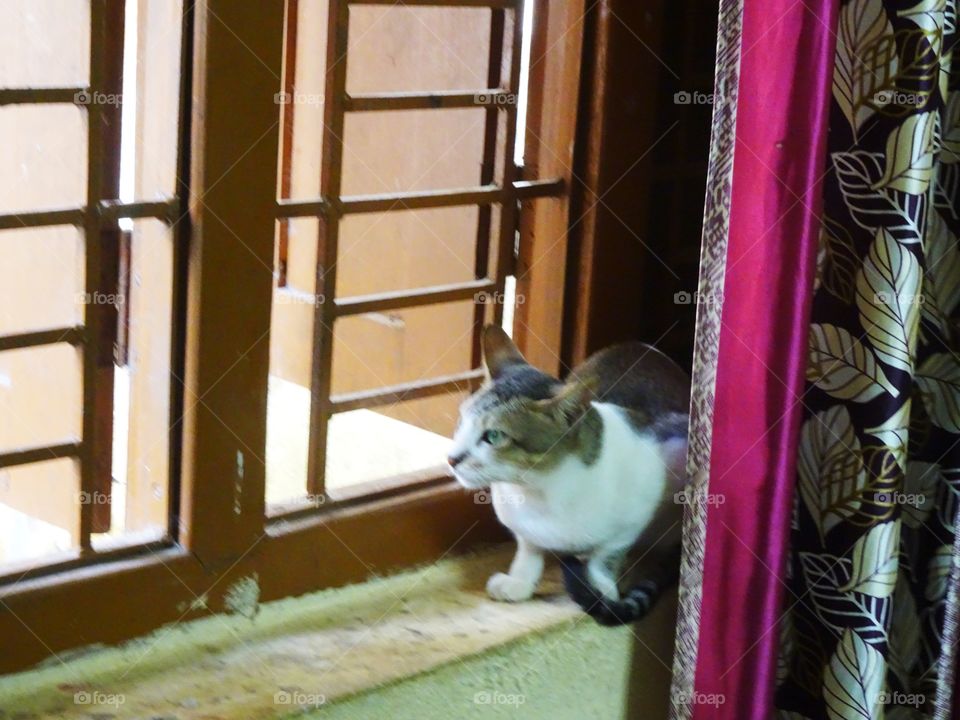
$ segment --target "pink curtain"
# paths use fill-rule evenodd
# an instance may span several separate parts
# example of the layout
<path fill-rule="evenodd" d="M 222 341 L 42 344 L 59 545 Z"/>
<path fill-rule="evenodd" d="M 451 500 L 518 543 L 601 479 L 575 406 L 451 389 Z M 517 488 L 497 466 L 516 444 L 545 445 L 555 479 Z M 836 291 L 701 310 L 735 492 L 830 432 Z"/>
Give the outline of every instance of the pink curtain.
<path fill-rule="evenodd" d="M 737 720 L 767 720 L 772 704 L 776 662 L 777 623 L 784 588 L 782 580 L 795 482 L 795 460 L 807 350 L 808 320 L 819 228 L 820 185 L 826 158 L 827 115 L 833 68 L 837 0 L 799 3 L 794 0 L 749 0 L 744 4 L 733 179 L 716 382 L 715 417 L 710 459 L 708 496 L 702 608 L 695 690 L 699 696 L 722 696 Z M 717 718 L 716 709 L 703 702 L 694 705 L 693 718 Z"/>
<path fill-rule="evenodd" d="M 714 277 L 698 319 L 698 343 L 719 337 L 718 351 L 698 347 L 694 383 L 705 383 L 713 373 L 715 398 L 704 398 L 713 413 L 707 468 L 692 458 L 692 472 L 710 480 L 698 488 L 692 525 L 706 526 L 701 548 L 686 548 L 687 555 L 703 553 L 701 577 L 695 563 L 686 562 L 681 597 L 681 622 L 698 626 L 699 638 L 693 649 L 678 639 L 678 679 L 674 686 L 674 717 L 768 720 L 773 700 L 777 645 L 776 625 L 784 588 L 782 581 L 795 483 L 795 454 L 801 411 L 809 309 L 817 247 L 820 182 L 824 168 L 838 0 L 748 0 L 722 4 L 716 105 L 734 116 L 714 123 L 714 152 L 732 154 L 732 181 L 725 199 L 719 176 L 709 179 L 704 243 L 725 243 L 720 254 L 705 246 L 703 261 L 721 265 L 722 279 Z M 685 664 L 694 666 L 692 687 L 683 687 L 683 678 L 691 674 Z M 712 165 L 722 165 L 726 159 L 714 156 Z M 709 282 L 710 267 L 701 272 Z M 717 136 L 735 132 L 733 139 Z"/>

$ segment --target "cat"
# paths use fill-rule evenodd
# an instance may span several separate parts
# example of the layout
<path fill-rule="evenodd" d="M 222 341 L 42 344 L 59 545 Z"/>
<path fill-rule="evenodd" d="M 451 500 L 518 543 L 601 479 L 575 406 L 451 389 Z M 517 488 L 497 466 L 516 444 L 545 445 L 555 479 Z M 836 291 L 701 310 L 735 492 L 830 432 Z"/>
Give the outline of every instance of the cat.
<path fill-rule="evenodd" d="M 613 346 L 591 356 L 562 381 L 531 366 L 500 326 L 486 326 L 481 339 L 486 380 L 479 390 L 463 402 L 447 463 L 461 485 L 474 491 L 489 487 L 496 516 L 514 535 L 518 546 L 508 572 L 494 574 L 487 583 L 486 592 L 495 600 L 517 602 L 532 598 L 541 577 L 546 552 L 560 556 L 567 592 L 582 608 L 602 624 L 621 624 L 641 618 L 678 573 L 682 489 L 686 486 L 685 460 L 687 444 L 689 377 L 677 364 L 653 347 L 637 342 Z M 660 571 L 621 594 L 617 583 L 630 549 L 660 553 Z"/>

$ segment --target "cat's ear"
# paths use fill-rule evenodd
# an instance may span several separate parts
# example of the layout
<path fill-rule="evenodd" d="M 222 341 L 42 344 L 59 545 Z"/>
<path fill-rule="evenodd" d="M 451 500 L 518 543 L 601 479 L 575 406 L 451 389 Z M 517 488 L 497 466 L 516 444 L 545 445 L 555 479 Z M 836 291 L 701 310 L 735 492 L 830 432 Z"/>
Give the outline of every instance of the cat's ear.
<path fill-rule="evenodd" d="M 582 378 L 570 377 L 555 397 L 537 402 L 543 411 L 552 413 L 557 417 L 561 417 L 571 424 L 580 418 L 590 407 L 591 401 L 597 399 L 596 390 L 598 383 L 596 378 Z"/>
<path fill-rule="evenodd" d="M 484 366 L 488 379 L 497 380 L 508 368 L 518 365 L 526 365 L 526 361 L 511 339 L 501 327 L 494 325 L 487 325 L 483 330 L 482 341 Z"/>

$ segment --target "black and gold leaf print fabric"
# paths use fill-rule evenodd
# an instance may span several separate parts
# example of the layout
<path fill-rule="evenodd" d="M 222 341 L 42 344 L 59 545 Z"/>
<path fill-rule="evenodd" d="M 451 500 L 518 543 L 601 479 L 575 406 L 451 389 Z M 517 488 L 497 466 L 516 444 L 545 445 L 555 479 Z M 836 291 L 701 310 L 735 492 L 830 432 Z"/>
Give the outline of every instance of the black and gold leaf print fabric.
<path fill-rule="evenodd" d="M 960 497 L 960 363 L 956 343 L 960 323 L 960 56 L 955 60 L 958 0 L 845 0 L 838 16 L 821 233 L 810 328 L 804 415 L 798 450 L 796 503 L 780 637 L 777 707 L 781 720 L 895 720 L 949 717 L 953 678 L 943 674 L 952 649 L 945 640 L 957 637 L 956 614 L 947 614 L 948 593 L 957 573 L 954 548 Z"/>

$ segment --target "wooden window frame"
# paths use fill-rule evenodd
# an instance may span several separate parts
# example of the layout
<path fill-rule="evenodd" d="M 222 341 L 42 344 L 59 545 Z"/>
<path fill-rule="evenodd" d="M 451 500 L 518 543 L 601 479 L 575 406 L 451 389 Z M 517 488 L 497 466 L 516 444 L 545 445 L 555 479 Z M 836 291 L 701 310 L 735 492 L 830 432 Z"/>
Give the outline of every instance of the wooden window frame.
<path fill-rule="evenodd" d="M 0 585 L 0 633 L 8 650 L 0 657 L 0 673 L 22 669 L 69 648 L 93 643 L 116 643 L 165 625 L 224 610 L 224 595 L 235 581 L 255 575 L 264 601 L 348 583 L 505 537 L 488 506 L 475 504 L 451 479 L 435 475 L 384 482 L 377 493 L 345 498 L 311 514 L 266 517 L 264 464 L 272 277 L 262 267 L 273 266 L 277 217 L 319 217 L 323 220 L 342 213 L 468 204 L 509 208 L 537 199 L 536 212 L 525 214 L 517 285 L 531 296 L 555 299 L 564 280 L 572 157 L 577 112 L 583 0 L 547 5 L 547 0 L 533 0 L 542 19 L 534 47 L 544 55 L 531 69 L 531 88 L 563 93 L 569 101 L 556 109 L 554 95 L 530 94 L 542 104 L 547 96 L 556 112 L 532 114 L 527 131 L 527 178 L 514 178 L 508 160 L 505 182 L 449 191 L 342 197 L 327 179 L 323 197 L 308 201 L 277 201 L 278 107 L 273 103 L 284 51 L 284 4 L 205 0 L 185 4 L 181 93 L 180 177 L 189 177 L 189 193 L 169 202 L 104 202 L 100 200 L 100 169 L 91 164 L 88 207 L 0 216 L 0 228 L 74 223 L 98 238 L 102 224 L 119 218 L 159 217 L 173 225 L 175 268 L 173 371 L 183 387 L 171 387 L 173 416 L 183 420 L 171 427 L 171 540 L 102 553 L 81 552 L 78 558 L 23 574 L 14 584 Z M 501 290 L 510 266 L 502 262 L 495 278 L 410 292 L 383 293 L 333 304 L 325 312 L 347 314 L 454 300 L 483 290 Z M 342 71 L 328 74 L 328 133 L 345 111 L 464 106 L 466 93 L 346 96 Z M 549 309 L 523 313 L 518 324 L 518 342 L 545 369 L 559 369 L 562 298 L 558 314 Z M 320 403 L 320 412 L 370 406 L 442 391 L 480 380 L 475 370 L 470 377 L 445 378 L 329 399 Z M 0 339 L 0 350 L 58 340 L 93 349 L 99 319 L 83 327 L 64 328 Z M 95 446 L 96 427 L 84 427 L 84 441 L 0 456 L 0 466 L 57 456 L 86 457 Z M 0 102 L 70 102 L 81 88 L 0 91 Z M 515 8 L 513 0 L 406 0 L 405 5 Z M 331 27 L 343 27 L 342 7 L 359 4 L 389 4 L 385 0 L 331 0 Z M 100 52 L 95 33 L 91 43 L 91 91 L 103 86 Z M 506 218 L 499 237 L 504 257 L 512 258 L 513 219 Z M 93 401 L 96 365 L 92 354 L 86 364 L 84 402 Z M 88 283 L 94 283 L 101 259 L 96 244 L 88 244 Z M 95 28 L 107 0 L 92 0 Z M 91 132 L 91 157 L 97 157 L 101 141 Z M 92 487 L 92 470 L 82 474 L 82 488 Z M 495 86 L 493 92 L 516 92 L 516 76 L 505 90 Z"/>

